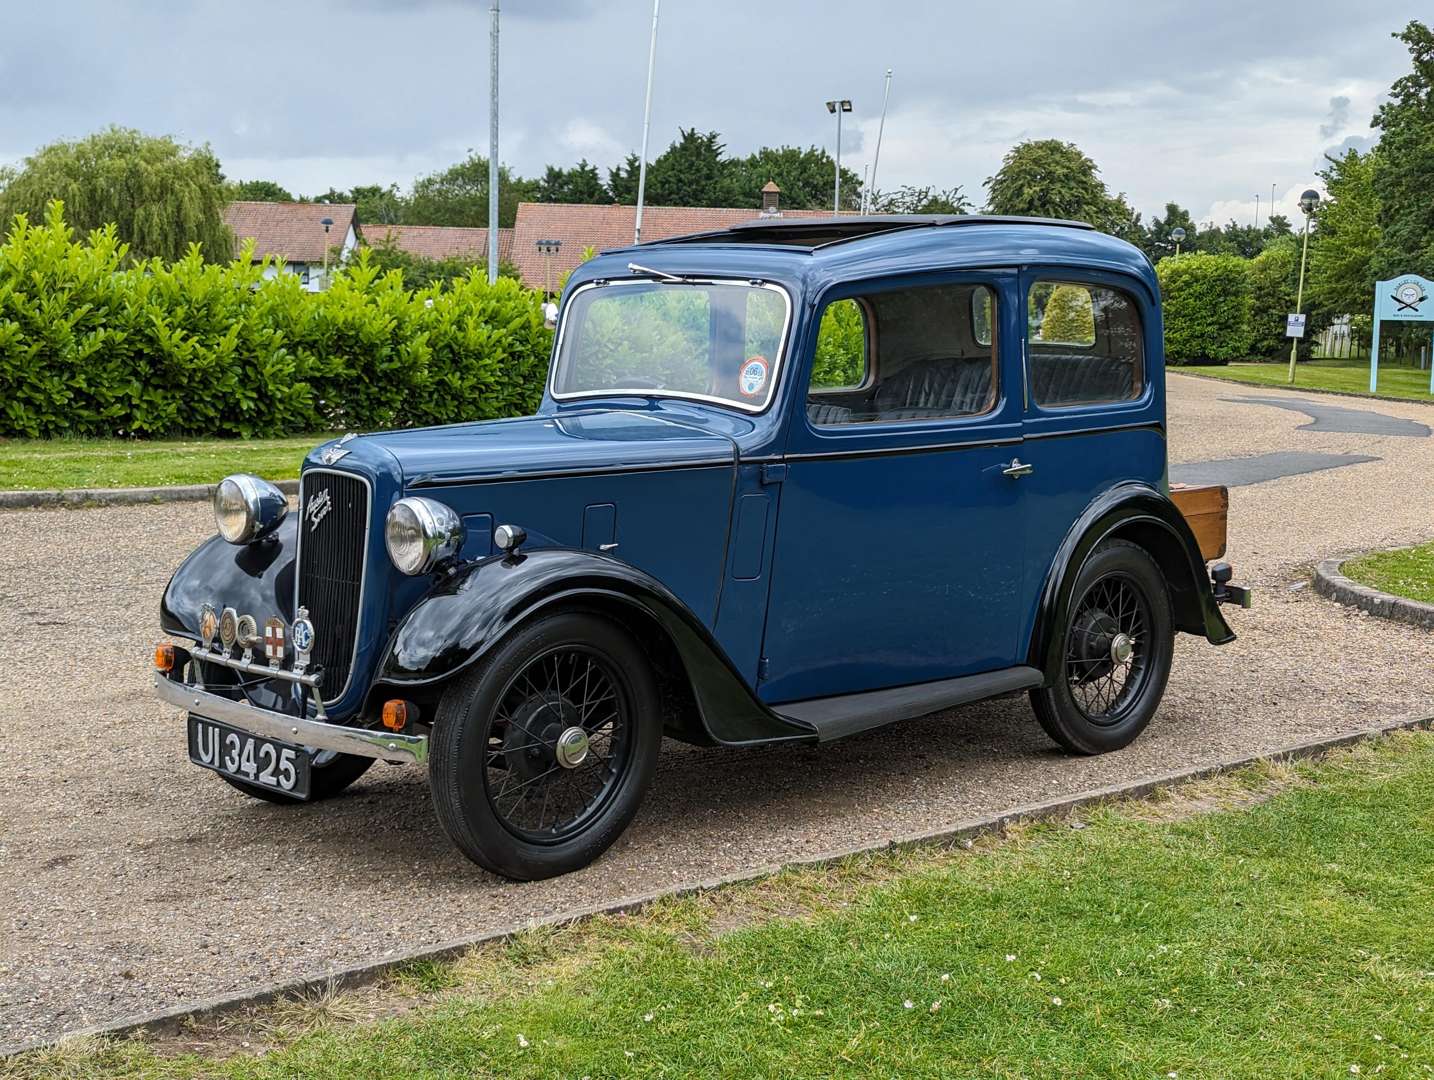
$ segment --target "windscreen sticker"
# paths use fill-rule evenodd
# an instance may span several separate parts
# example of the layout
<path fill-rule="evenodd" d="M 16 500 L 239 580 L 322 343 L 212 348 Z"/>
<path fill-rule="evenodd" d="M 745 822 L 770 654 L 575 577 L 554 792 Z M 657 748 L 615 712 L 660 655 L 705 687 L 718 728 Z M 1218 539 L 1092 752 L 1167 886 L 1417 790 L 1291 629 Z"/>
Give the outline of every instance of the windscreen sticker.
<path fill-rule="evenodd" d="M 769 364 L 765 357 L 758 355 L 754 355 L 747 360 L 740 371 L 739 380 L 739 391 L 743 396 L 755 397 L 763 392 L 769 373 Z"/>

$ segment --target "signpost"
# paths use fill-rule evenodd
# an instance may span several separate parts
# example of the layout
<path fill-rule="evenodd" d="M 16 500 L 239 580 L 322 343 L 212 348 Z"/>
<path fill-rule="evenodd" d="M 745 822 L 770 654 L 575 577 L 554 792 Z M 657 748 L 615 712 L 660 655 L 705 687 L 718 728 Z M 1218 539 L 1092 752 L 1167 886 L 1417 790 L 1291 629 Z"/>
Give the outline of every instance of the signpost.
<path fill-rule="evenodd" d="M 1288 314 L 1287 318 L 1286 337 L 1299 339 L 1304 337 L 1306 322 L 1306 314 L 1297 312 Z"/>
<path fill-rule="evenodd" d="M 1434 322 L 1434 300 L 1430 297 L 1434 289 L 1434 283 L 1418 275 L 1411 274 L 1376 283 L 1371 349 L 1370 392 L 1377 393 L 1378 362 L 1381 323 L 1385 321 L 1398 322 Z M 1434 363 L 1431 367 L 1431 393 L 1434 393 Z"/>

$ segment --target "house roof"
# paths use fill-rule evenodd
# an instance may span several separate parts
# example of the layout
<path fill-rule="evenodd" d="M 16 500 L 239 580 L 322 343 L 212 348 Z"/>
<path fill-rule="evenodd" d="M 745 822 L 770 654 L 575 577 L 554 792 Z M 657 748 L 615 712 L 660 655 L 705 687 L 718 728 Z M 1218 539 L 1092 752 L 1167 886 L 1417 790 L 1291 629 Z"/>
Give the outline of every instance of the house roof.
<path fill-rule="evenodd" d="M 632 246 L 636 207 L 627 205 L 524 203 L 518 206 L 513 236 L 511 261 L 518 266 L 525 285 L 541 288 L 548 282 L 555 289 L 563 274 L 581 264 L 583 250 L 589 246 L 598 251 Z M 645 243 L 687 234 L 723 230 L 760 217 L 760 210 L 753 208 L 706 208 L 647 206 L 643 210 L 643 239 Z M 782 210 L 781 220 L 832 217 L 829 210 Z M 542 255 L 536 247 L 537 240 L 562 240 L 558 253 L 550 257 Z"/>
<path fill-rule="evenodd" d="M 360 226 L 365 240 L 374 247 L 388 242 L 400 250 L 417 257 L 431 259 L 444 259 L 456 257 L 486 262 L 488 251 L 488 232 L 487 228 L 407 225 L 375 223 Z M 499 228 L 498 233 L 498 252 L 500 262 L 511 259 L 514 229 Z"/>
<path fill-rule="evenodd" d="M 237 201 L 229 204 L 225 211 L 225 220 L 235 234 L 236 254 L 245 240 L 251 238 L 255 241 L 254 255 L 256 259 L 268 256 L 280 257 L 289 262 L 323 262 L 325 251 L 342 245 L 350 228 L 356 224 L 354 204 Z M 321 221 L 327 216 L 333 223 L 327 235 Z"/>

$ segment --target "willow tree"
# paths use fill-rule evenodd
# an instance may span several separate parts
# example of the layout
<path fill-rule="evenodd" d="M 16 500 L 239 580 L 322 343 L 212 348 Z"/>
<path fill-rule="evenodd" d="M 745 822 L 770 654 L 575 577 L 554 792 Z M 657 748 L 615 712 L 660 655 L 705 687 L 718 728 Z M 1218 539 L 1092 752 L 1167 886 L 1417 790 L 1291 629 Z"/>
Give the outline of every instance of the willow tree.
<path fill-rule="evenodd" d="M 179 258 L 196 242 L 207 261 L 226 262 L 233 256 L 233 237 L 223 217 L 226 198 L 218 161 L 208 147 L 185 146 L 168 137 L 153 137 L 131 129 L 112 127 L 76 141 L 62 141 L 45 146 L 26 159 L 23 166 L 5 178 L 0 199 L 0 232 L 7 232 L 16 214 L 25 214 L 32 223 L 42 221 L 49 202 L 63 201 L 66 222 L 83 233 L 113 223 L 135 259 L 156 256 L 170 262 Z"/>

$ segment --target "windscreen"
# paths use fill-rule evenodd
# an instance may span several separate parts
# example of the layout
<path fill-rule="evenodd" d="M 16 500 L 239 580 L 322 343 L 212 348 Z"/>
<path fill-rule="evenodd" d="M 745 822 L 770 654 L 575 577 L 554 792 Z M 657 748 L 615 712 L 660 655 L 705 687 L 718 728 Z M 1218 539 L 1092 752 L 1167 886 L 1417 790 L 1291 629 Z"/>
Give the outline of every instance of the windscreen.
<path fill-rule="evenodd" d="M 578 289 L 567 302 L 552 391 L 556 398 L 629 393 L 714 400 L 754 412 L 764 408 L 772 395 L 789 309 L 785 293 L 776 286 L 717 282 L 663 282 L 646 280 L 589 286 Z"/>

